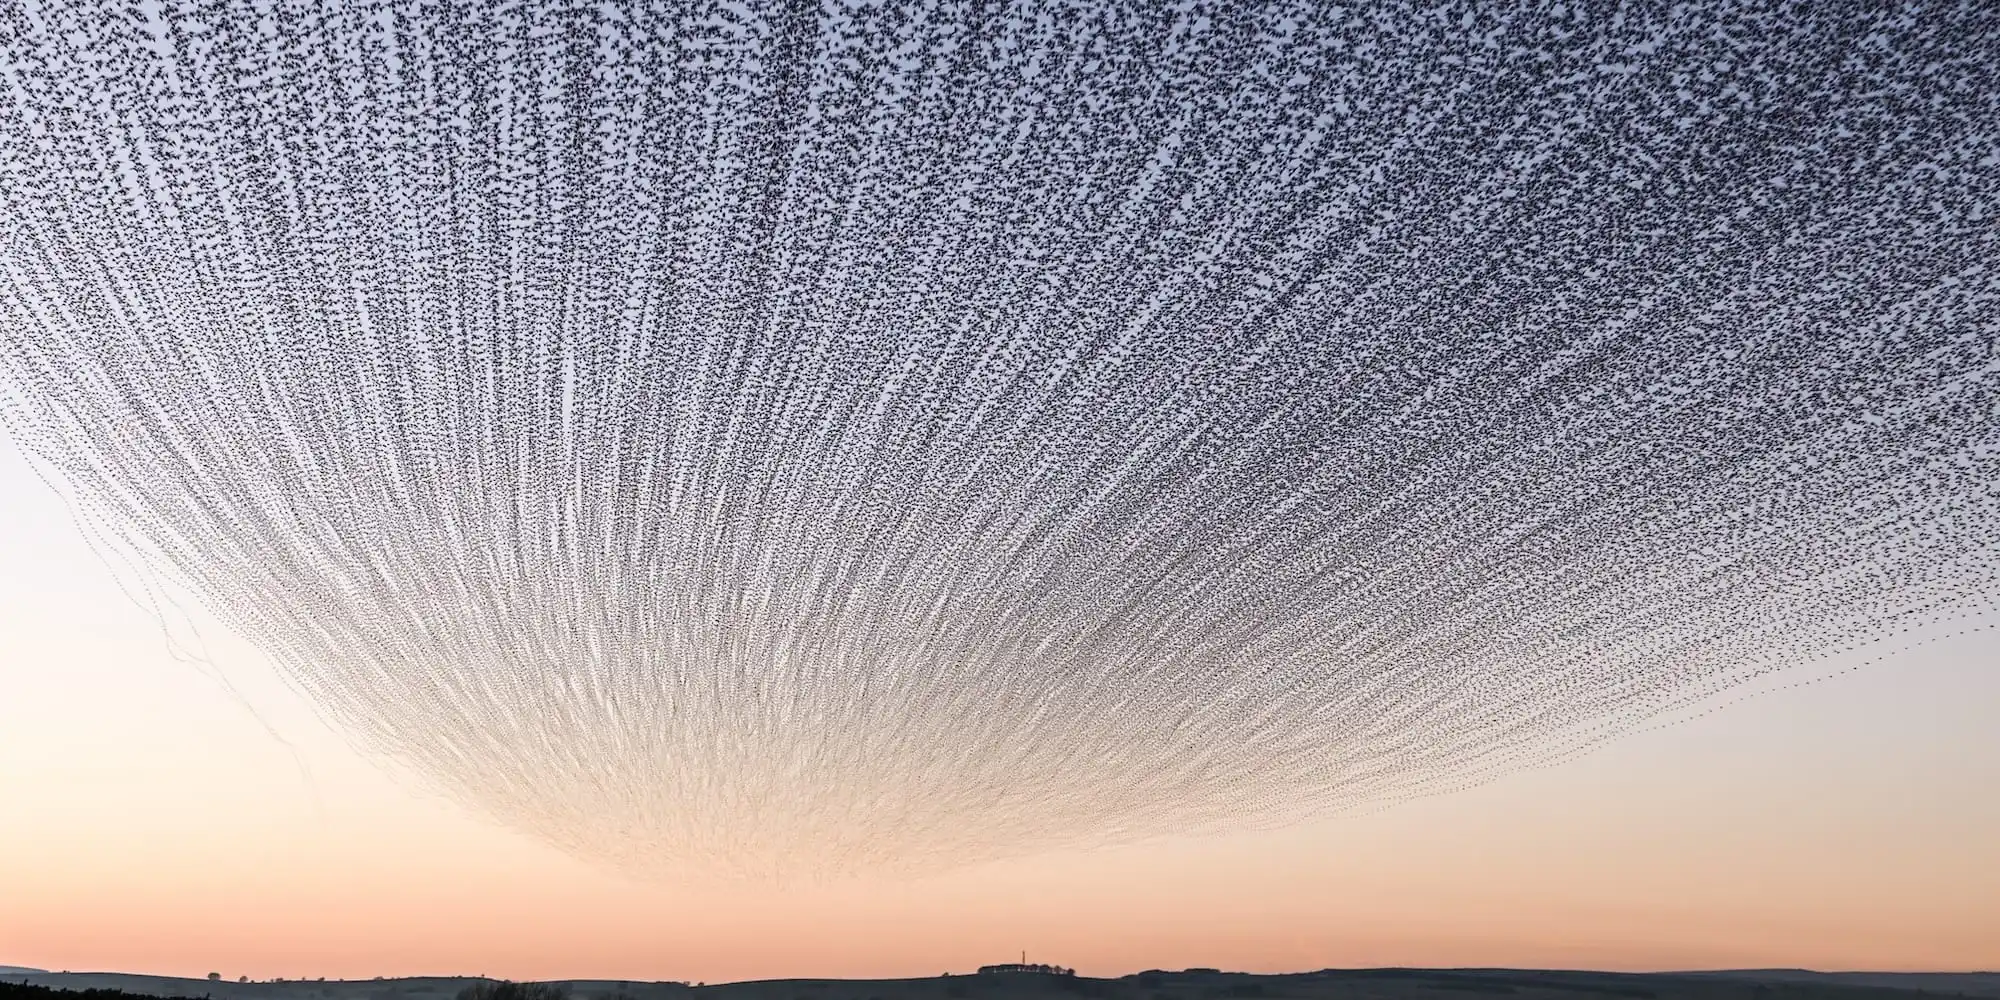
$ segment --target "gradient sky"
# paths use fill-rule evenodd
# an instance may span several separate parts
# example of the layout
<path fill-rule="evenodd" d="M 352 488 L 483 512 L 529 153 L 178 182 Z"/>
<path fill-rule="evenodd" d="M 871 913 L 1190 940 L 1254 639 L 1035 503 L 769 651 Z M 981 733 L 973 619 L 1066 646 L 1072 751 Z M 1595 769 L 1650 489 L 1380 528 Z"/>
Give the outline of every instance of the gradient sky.
<path fill-rule="evenodd" d="M 0 32 L 1 396 L 9 426 L 106 533 L 207 601 L 199 660 L 126 597 L 22 459 L 0 469 L 0 964 L 262 977 L 434 974 L 658 979 L 934 975 L 1017 954 L 1104 974 L 1197 965 L 1261 971 L 1370 966 L 2000 968 L 1999 438 L 1992 219 L 2000 212 L 1999 89 L 1986 66 L 2000 23 L 1977 8 L 1806 10 L 1715 2 L 1606 18 L 1562 4 L 1362 15 L 1324 5 L 726 5 L 716 10 L 365 1 L 253 13 L 142 3 L 116 26 L 89 5 L 23 6 Z M 1329 814 L 1555 759 L 1568 762 L 1387 809 Z M 639 872 L 790 874 L 755 884 L 645 882 Z M 1670 718 L 1580 761 L 1569 756 L 1638 719 Z M 337 715 L 387 760 L 369 760 L 323 719 Z M 1315 822 L 1243 833 L 1321 807 Z"/>
<path fill-rule="evenodd" d="M 49 492 L 10 449 L 0 466 L 0 730 L 0 964 L 191 975 L 359 977 L 429 973 L 718 981 L 758 977 L 933 975 L 1027 952 L 1095 975 L 1201 964 L 1259 971 L 1370 965 L 1520 965 L 1647 969 L 1732 966 L 1904 969 L 2000 968 L 2000 743 L 1990 730 L 2000 702 L 1992 632 L 1945 640 L 1822 684 L 1764 697 L 1671 729 L 1641 735 L 1574 764 L 1514 776 L 1473 791 L 1271 833 L 1044 856 L 909 882 L 857 880 L 810 888 L 686 889 L 635 884 L 479 818 L 353 752 L 243 644 L 204 628 L 216 663 L 256 712 L 195 666 L 173 661 L 154 622 L 120 595 Z"/>

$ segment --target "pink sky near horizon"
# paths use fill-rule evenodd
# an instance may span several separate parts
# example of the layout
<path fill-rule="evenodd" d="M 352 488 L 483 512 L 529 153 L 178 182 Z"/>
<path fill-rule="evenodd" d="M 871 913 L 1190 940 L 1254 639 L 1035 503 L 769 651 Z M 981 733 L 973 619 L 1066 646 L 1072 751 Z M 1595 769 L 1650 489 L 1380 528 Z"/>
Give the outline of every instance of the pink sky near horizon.
<path fill-rule="evenodd" d="M 1204 965 L 1261 972 L 1383 965 L 1584 967 L 1629 970 L 1759 966 L 1944 971 L 2000 968 L 2000 669 L 2000 643 L 1991 631 L 1945 640 L 1854 673 L 1626 740 L 1586 759 L 1362 816 L 1323 819 L 1280 831 L 1057 854 L 973 867 L 918 881 L 857 880 L 815 887 L 683 887 L 633 883 L 474 816 L 353 752 L 242 643 L 208 632 L 216 664 L 257 711 L 254 715 L 198 668 L 172 660 L 155 624 L 118 594 L 55 500 L 9 450 L 0 452 L 0 692 L 0 964 L 180 975 L 359 978 L 421 974 L 716 981 L 813 976 L 927 976 L 1010 959 L 1020 953 L 1096 975 Z"/>

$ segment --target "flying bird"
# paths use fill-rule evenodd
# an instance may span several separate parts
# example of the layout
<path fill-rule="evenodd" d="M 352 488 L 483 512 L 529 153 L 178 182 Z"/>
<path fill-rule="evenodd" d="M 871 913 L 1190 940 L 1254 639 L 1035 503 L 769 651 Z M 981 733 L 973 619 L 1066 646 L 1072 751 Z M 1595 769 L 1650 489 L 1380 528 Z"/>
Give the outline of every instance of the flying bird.
<path fill-rule="evenodd" d="M 708 870 L 772 878 L 934 870 L 1003 856 L 1252 827 L 1445 792 L 1572 756 L 1756 682 L 1989 614 L 2000 591 L 2000 15 L 1990 4 L 1412 4 L 1013 2 L 74 2 L 0 8 L 0 420 L 122 557 L 258 645 L 361 745 L 399 759 L 462 801 L 569 852 L 646 877 Z"/>

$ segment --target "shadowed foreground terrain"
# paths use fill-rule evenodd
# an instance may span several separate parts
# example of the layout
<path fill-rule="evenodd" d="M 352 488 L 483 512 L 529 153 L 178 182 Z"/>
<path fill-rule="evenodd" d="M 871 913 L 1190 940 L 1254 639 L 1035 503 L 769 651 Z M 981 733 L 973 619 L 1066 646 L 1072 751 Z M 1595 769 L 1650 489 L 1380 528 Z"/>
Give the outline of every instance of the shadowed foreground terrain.
<path fill-rule="evenodd" d="M 1802 970 L 1757 970 L 1632 974 L 1572 971 L 1373 969 L 1263 975 L 1206 970 L 1152 971 L 1107 979 L 1033 974 L 959 975 L 897 980 L 770 980 L 711 985 L 570 979 L 549 983 L 573 1000 L 1010 1000 L 1033 997 L 1072 997 L 1100 1000 L 1468 1000 L 1470 993 L 1519 1000 L 1910 1000 L 1911 995 L 2000 997 L 2000 973 L 1821 973 Z M 225 1000 L 455 1000 L 462 989 L 491 980 L 463 977 L 429 977 L 355 981 L 229 982 L 108 973 L 10 973 L 0 985 L 0 1000 L 128 1000 L 153 997 Z"/>

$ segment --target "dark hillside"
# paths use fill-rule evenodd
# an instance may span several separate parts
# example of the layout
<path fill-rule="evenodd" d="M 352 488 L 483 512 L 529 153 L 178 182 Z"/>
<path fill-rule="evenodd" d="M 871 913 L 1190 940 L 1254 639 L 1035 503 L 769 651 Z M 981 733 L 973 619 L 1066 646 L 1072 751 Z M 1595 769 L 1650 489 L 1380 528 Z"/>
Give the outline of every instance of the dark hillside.
<path fill-rule="evenodd" d="M 1480 995 L 1514 1000 L 1915 1000 L 1920 997 L 2000 998 L 2000 977 L 1978 974 L 1735 972 L 1642 974 L 1494 969 L 1369 969 L 1266 975 L 1200 969 L 1176 971 L 1155 970 L 1112 978 L 1031 973 L 969 974 L 894 980 L 772 980 L 696 986 L 675 982 L 570 980 L 515 987 L 469 976 L 347 981 L 232 982 L 100 973 L 52 973 L 12 976 L 0 984 L 0 1000 L 458 1000 L 467 992 L 535 994 L 532 1000 L 1043 1000 L 1473 1000 Z"/>

